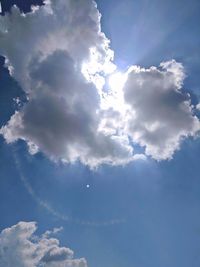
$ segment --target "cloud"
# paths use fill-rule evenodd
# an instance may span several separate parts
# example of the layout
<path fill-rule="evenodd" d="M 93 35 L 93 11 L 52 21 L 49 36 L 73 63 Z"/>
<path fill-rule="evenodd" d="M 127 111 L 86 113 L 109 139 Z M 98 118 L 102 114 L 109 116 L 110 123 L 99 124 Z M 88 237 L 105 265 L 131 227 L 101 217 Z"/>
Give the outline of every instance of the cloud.
<path fill-rule="evenodd" d="M 13 115 L 7 125 L 2 128 L 1 132 L 8 143 L 21 139 L 26 141 L 29 147 L 29 151 L 33 154 L 40 150 L 53 160 L 61 159 L 67 162 L 73 162 L 77 160 L 92 167 L 103 163 L 122 164 L 131 160 L 133 150 L 123 136 L 105 136 L 102 132 L 98 131 L 100 103 L 101 94 L 92 81 L 102 80 L 103 76 L 99 73 L 110 71 L 114 66 L 111 61 L 112 52 L 109 48 L 109 41 L 100 30 L 100 15 L 93 1 L 61 1 L 50 2 L 26 15 L 20 13 L 17 8 L 13 8 L 12 13 L 0 19 L 2 23 L 0 36 L 2 41 L 0 47 L 0 51 L 6 58 L 12 68 L 12 75 L 21 85 L 28 96 L 29 101 L 21 110 Z M 87 78 L 83 75 L 83 71 Z"/>
<path fill-rule="evenodd" d="M 12 266 L 19 267 L 25 266 L 23 267 L 87 267 L 87 263 L 84 258 L 78 259 L 74 259 L 74 254 L 72 250 L 68 248 L 64 247 L 60 247 L 59 240 L 54 238 L 49 237 L 50 233 L 42 235 L 41 237 L 34 234 L 36 233 L 37 227 L 35 222 L 19 222 L 19 223 L 9 228 L 4 229 L 0 234 L 0 267 L 8 267 Z M 53 231 L 54 233 L 57 231 Z"/>
<path fill-rule="evenodd" d="M 131 67 L 128 72 L 128 77 L 124 89 L 124 95 L 125 101 L 129 106 L 129 118 L 126 124 L 128 135 L 130 135 L 133 141 L 145 147 L 145 153 L 151 156 L 155 159 L 159 160 L 172 158 L 174 152 L 178 149 L 183 138 L 190 136 L 195 136 L 200 129 L 199 119 L 193 114 L 193 107 L 191 104 L 190 95 L 182 90 L 183 81 L 185 76 L 182 64 L 178 63 L 174 60 L 162 63 L 159 68 L 153 67 L 147 69 L 143 69 L 139 67 Z"/>
<path fill-rule="evenodd" d="M 21 14 L 17 7 L 12 7 L 12 14 L 8 14 L 4 17 L 0 17 L 0 34 L 1 42 L 0 51 L 9 61 L 13 68 L 13 75 L 20 83 L 25 91 L 30 90 L 30 80 L 29 73 L 30 69 L 37 59 L 38 61 L 47 57 L 55 51 L 60 50 L 68 51 L 72 58 L 79 64 L 87 60 L 91 54 L 91 48 L 95 49 L 98 58 L 96 64 L 99 68 L 103 68 L 107 64 L 111 64 L 110 60 L 113 56 L 112 52 L 109 48 L 109 41 L 101 31 L 100 26 L 100 15 L 94 1 L 88 0 L 80 1 L 66 0 L 68 1 L 60 0 L 56 1 L 47 1 L 45 6 L 34 8 L 31 13 L 26 14 Z"/>
<path fill-rule="evenodd" d="M 190 102 L 190 96 L 182 90 L 183 81 L 185 76 L 183 66 L 175 61 L 161 63 L 159 68 L 153 67 L 146 69 L 134 66 L 129 69 L 127 73 L 118 75 L 118 81 L 113 80 L 112 84 L 116 87 L 105 92 L 106 76 L 117 67 L 112 63 L 113 53 L 109 47 L 109 41 L 101 31 L 100 14 L 94 1 L 90 0 L 78 1 L 68 0 L 46 1 L 45 6 L 34 8 L 29 14 L 21 14 L 17 8 L 13 6 L 12 13 L 0 18 L 0 53 L 6 57 L 8 66 L 11 74 L 19 83 L 27 95 L 27 103 L 11 117 L 9 121 L 0 130 L 7 143 L 11 143 L 21 139 L 27 143 L 30 153 L 34 154 L 41 151 L 54 161 L 61 160 L 72 163 L 78 160 L 82 163 L 94 167 L 104 163 L 114 165 L 125 164 L 131 161 L 145 159 L 146 154 L 158 160 L 172 158 L 173 154 L 179 147 L 182 139 L 189 136 L 195 136 L 199 129 L 199 119 L 193 115 L 193 109 Z M 145 148 L 145 155 L 134 154 L 134 144 L 139 144 Z"/>
<path fill-rule="evenodd" d="M 48 230 L 41 236 L 45 238 L 51 237 L 50 236 L 58 233 L 62 231 L 63 229 L 63 227 L 58 227 L 60 228 L 55 228 L 52 230 Z"/>
<path fill-rule="evenodd" d="M 196 106 L 196 109 L 199 110 L 200 110 L 200 104 L 199 102 Z"/>

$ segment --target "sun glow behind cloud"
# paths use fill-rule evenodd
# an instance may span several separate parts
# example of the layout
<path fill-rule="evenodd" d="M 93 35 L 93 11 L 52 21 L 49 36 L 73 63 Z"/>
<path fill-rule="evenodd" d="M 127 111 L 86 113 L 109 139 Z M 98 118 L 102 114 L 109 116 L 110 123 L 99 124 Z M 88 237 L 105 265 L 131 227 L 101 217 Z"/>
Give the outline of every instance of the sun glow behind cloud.
<path fill-rule="evenodd" d="M 105 86 L 106 86 L 106 90 L 102 93 L 103 96 L 101 100 L 101 108 L 104 110 L 112 109 L 116 111 L 124 114 L 125 113 L 127 108 L 124 99 L 124 95 L 123 88 L 126 82 L 127 78 L 127 74 L 116 71 L 108 75 Z"/>
<path fill-rule="evenodd" d="M 179 149 L 181 140 L 189 136 L 195 136 L 200 128 L 199 119 L 193 113 L 190 96 L 186 95 L 182 89 L 185 75 L 183 65 L 173 60 L 162 63 L 157 67 L 144 68 L 133 66 L 123 73 L 117 70 L 117 66 L 113 63 L 114 53 L 109 46 L 110 41 L 101 30 L 100 14 L 94 1 L 80 1 L 78 5 L 71 1 L 60 0 L 60 1 L 51 0 L 49 3 L 25 15 L 15 7 L 10 14 L 0 18 L 0 39 L 0 54 L 4 55 L 12 68 L 11 76 L 20 84 L 25 93 L 29 94 L 29 101 L 11 117 L 9 121 L 0 130 L 7 143 L 11 143 L 20 139 L 26 142 L 31 153 L 43 152 L 52 160 L 56 161 L 61 160 L 70 164 L 78 160 L 83 164 L 95 167 L 103 164 L 122 165 L 134 160 L 134 143 L 145 148 L 145 154 L 159 160 L 170 159 L 178 148 Z M 50 14 L 48 5 L 52 6 Z M 21 26 L 26 22 L 26 28 Z"/>
<path fill-rule="evenodd" d="M 117 90 L 122 90 L 127 79 L 127 75 L 120 72 L 115 72 L 115 73 L 110 75 L 109 80 L 109 85 L 111 90 L 115 92 L 119 91 Z"/>
<path fill-rule="evenodd" d="M 109 91 L 108 102 L 110 106 L 111 107 L 122 112 L 125 110 L 124 93 L 123 89 L 125 84 L 127 80 L 127 74 L 125 73 L 119 72 L 117 71 L 109 76 L 108 81 Z"/>
<path fill-rule="evenodd" d="M 108 49 L 107 55 L 102 62 L 101 56 L 95 48 L 90 48 L 90 53 L 89 60 L 85 61 L 82 65 L 82 69 L 81 70 L 84 76 L 88 82 L 93 82 L 97 88 L 98 90 L 102 90 L 102 89 L 105 84 L 105 76 L 110 74 L 114 72 L 116 68 L 115 64 L 111 63 L 114 55 L 112 51 L 113 50 Z"/>

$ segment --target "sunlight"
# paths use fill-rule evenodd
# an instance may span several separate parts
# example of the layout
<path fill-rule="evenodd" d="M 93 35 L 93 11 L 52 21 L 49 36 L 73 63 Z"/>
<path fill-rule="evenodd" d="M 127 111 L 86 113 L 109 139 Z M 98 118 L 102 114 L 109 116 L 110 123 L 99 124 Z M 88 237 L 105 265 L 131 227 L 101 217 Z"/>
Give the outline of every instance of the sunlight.
<path fill-rule="evenodd" d="M 107 51 L 108 54 L 106 58 L 102 61 L 102 55 L 94 48 L 90 48 L 90 56 L 88 61 L 85 61 L 82 65 L 82 73 L 88 82 L 93 82 L 99 91 L 100 90 L 102 89 L 105 83 L 105 76 L 115 71 L 116 67 L 114 63 L 112 63 L 113 54 L 111 50 Z"/>
<path fill-rule="evenodd" d="M 127 79 L 127 75 L 124 74 L 120 72 L 116 72 L 116 73 L 110 75 L 109 80 L 109 85 L 111 90 L 115 92 L 122 89 L 123 88 L 125 83 Z"/>
<path fill-rule="evenodd" d="M 123 88 L 126 82 L 127 78 L 127 73 L 115 72 L 109 75 L 107 83 L 108 85 L 108 91 L 104 93 L 103 98 L 101 102 L 101 108 L 103 109 L 107 109 L 111 108 L 120 112 L 123 113 L 126 111 L 126 106 L 124 102 L 124 95 Z"/>

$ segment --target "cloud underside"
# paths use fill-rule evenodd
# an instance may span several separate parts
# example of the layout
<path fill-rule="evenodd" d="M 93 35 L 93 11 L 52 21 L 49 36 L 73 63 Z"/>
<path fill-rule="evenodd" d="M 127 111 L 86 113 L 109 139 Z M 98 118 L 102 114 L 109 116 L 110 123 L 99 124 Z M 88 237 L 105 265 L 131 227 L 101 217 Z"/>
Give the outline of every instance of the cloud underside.
<path fill-rule="evenodd" d="M 45 6 L 33 9 L 31 13 L 21 14 L 17 8 L 13 8 L 12 13 L 0 18 L 0 53 L 6 57 L 8 66 L 11 74 L 19 83 L 27 95 L 28 100 L 26 104 L 10 118 L 6 125 L 1 128 L 0 132 L 9 144 L 22 138 L 28 145 L 29 151 L 33 154 L 42 151 L 52 160 L 61 160 L 72 163 L 78 160 L 84 164 L 94 167 L 104 163 L 114 165 L 125 164 L 136 159 L 148 156 L 158 160 L 170 159 L 178 148 L 185 137 L 197 135 L 200 128 L 199 120 L 194 114 L 194 109 L 191 104 L 190 95 L 183 90 L 183 82 L 185 77 L 183 65 L 173 60 L 161 63 L 159 67 L 152 67 L 148 69 L 132 66 L 124 74 L 126 81 L 122 88 L 118 88 L 118 92 L 112 88 L 105 90 L 107 86 L 105 77 L 117 67 L 112 63 L 113 53 L 109 47 L 109 41 L 101 31 L 100 22 L 100 15 L 95 3 L 91 0 L 77 1 L 67 0 L 52 1 L 47 1 Z M 135 144 L 142 146 L 144 150 L 144 155 L 137 155 L 134 149 Z M 116 105 L 118 100 L 121 105 Z"/>
<path fill-rule="evenodd" d="M 34 235 L 37 229 L 36 222 L 19 222 L 19 223 L 9 228 L 4 229 L 0 234 L 0 267 L 8 267 L 12 266 L 19 267 L 87 267 L 87 263 L 84 258 L 74 259 L 74 252 L 70 249 L 66 247 L 61 247 L 58 239 L 51 237 L 51 234 L 55 234 L 58 230 L 48 231 L 41 236 Z"/>

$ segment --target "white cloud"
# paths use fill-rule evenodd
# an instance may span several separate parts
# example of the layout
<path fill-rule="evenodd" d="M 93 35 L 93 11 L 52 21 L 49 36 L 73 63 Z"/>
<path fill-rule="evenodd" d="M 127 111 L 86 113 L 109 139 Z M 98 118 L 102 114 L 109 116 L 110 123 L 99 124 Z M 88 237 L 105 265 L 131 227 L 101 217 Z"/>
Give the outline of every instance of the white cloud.
<path fill-rule="evenodd" d="M 39 149 L 55 161 L 61 159 L 67 162 L 73 162 L 77 160 L 92 167 L 102 163 L 122 164 L 131 160 L 133 149 L 123 137 L 114 135 L 106 136 L 98 130 L 101 93 L 91 81 L 104 79 L 101 73 L 112 69 L 114 65 L 111 63 L 112 52 L 109 48 L 109 41 L 100 30 L 100 15 L 94 2 L 89 0 L 79 1 L 65 1 L 61 0 L 53 2 L 26 15 L 21 15 L 17 8 L 13 8 L 12 14 L 0 19 L 2 24 L 0 38 L 1 38 L 0 53 L 6 56 L 13 69 L 11 74 L 21 85 L 28 95 L 29 101 L 21 111 L 14 113 L 7 125 L 0 130 L 8 143 L 21 139 L 25 140 L 29 146 L 29 152 L 36 153 Z M 84 63 L 89 66 L 86 78 L 82 72 Z"/>
<path fill-rule="evenodd" d="M 0 53 L 6 57 L 13 68 L 13 75 L 20 83 L 25 91 L 31 90 L 31 81 L 29 75 L 33 66 L 56 51 L 59 50 L 67 51 L 78 66 L 89 61 L 90 56 L 94 60 L 93 52 L 95 51 L 95 61 L 91 67 L 96 67 L 100 71 L 112 64 L 109 60 L 113 57 L 113 53 L 109 48 L 109 41 L 101 31 L 100 24 L 100 15 L 94 1 L 90 0 L 79 1 L 67 0 L 60 0 L 52 1 L 46 1 L 46 5 L 35 9 L 30 13 L 22 15 L 17 7 L 12 7 L 12 14 L 8 14 L 4 17 L 0 17 L 0 36 L 1 42 L 0 49 Z"/>
<path fill-rule="evenodd" d="M 100 15 L 94 0 L 52 0 L 46 2 L 45 6 L 33 9 L 31 13 L 25 15 L 20 13 L 18 9 L 14 6 L 12 13 L 0 18 L 0 54 L 5 56 L 12 75 L 20 84 L 27 94 L 28 102 L 12 116 L 6 125 L 0 129 L 1 133 L 8 144 L 22 138 L 28 145 L 30 153 L 34 154 L 41 151 L 54 161 L 61 160 L 68 162 L 79 160 L 84 164 L 94 167 L 104 163 L 115 165 L 120 164 L 125 164 L 136 159 L 145 158 L 145 155 L 134 155 L 134 143 L 145 147 L 145 154 L 159 160 L 171 158 L 174 152 L 179 148 L 181 140 L 186 137 L 195 135 L 199 129 L 199 119 L 194 116 L 190 100 L 190 96 L 183 92 L 182 87 L 185 76 L 183 66 L 175 61 L 164 62 L 157 68 L 143 69 L 139 67 L 132 67 L 124 75 L 117 71 L 110 79 L 110 91 L 106 92 L 103 87 L 106 81 L 105 76 L 117 67 L 112 63 L 113 53 L 109 47 L 109 41 L 101 31 L 100 22 Z"/>
<path fill-rule="evenodd" d="M 64 247 L 60 247 L 59 241 L 58 239 L 49 237 L 50 233 L 47 235 L 45 234 L 40 237 L 35 234 L 37 227 L 35 222 L 19 222 L 19 223 L 9 228 L 4 229 L 0 234 L 0 267 L 9 267 L 13 266 L 18 267 L 87 267 L 87 263 L 84 258 L 78 259 L 74 259 L 74 254 L 72 250 L 68 248 Z"/>
<path fill-rule="evenodd" d="M 127 132 L 132 137 L 133 141 L 145 147 L 146 154 L 149 155 L 158 160 L 165 159 L 170 159 L 174 153 L 174 151 L 178 149 L 183 138 L 190 136 L 194 136 L 200 129 L 200 124 L 198 118 L 193 113 L 193 109 L 191 105 L 190 95 L 184 92 L 182 88 L 183 81 L 185 76 L 183 65 L 173 60 L 172 61 L 161 63 L 160 68 L 152 67 L 148 69 L 143 69 L 139 67 L 130 67 L 127 81 L 124 88 L 124 93 L 125 101 L 129 106 L 129 118 L 127 121 Z"/>
<path fill-rule="evenodd" d="M 200 104 L 199 102 L 196 106 L 196 109 L 199 110 L 200 110 Z"/>
<path fill-rule="evenodd" d="M 58 227 L 60 228 L 55 228 L 52 230 L 47 230 L 42 236 L 42 237 L 47 238 L 51 236 L 52 235 L 54 235 L 62 231 L 63 229 L 63 227 Z"/>

